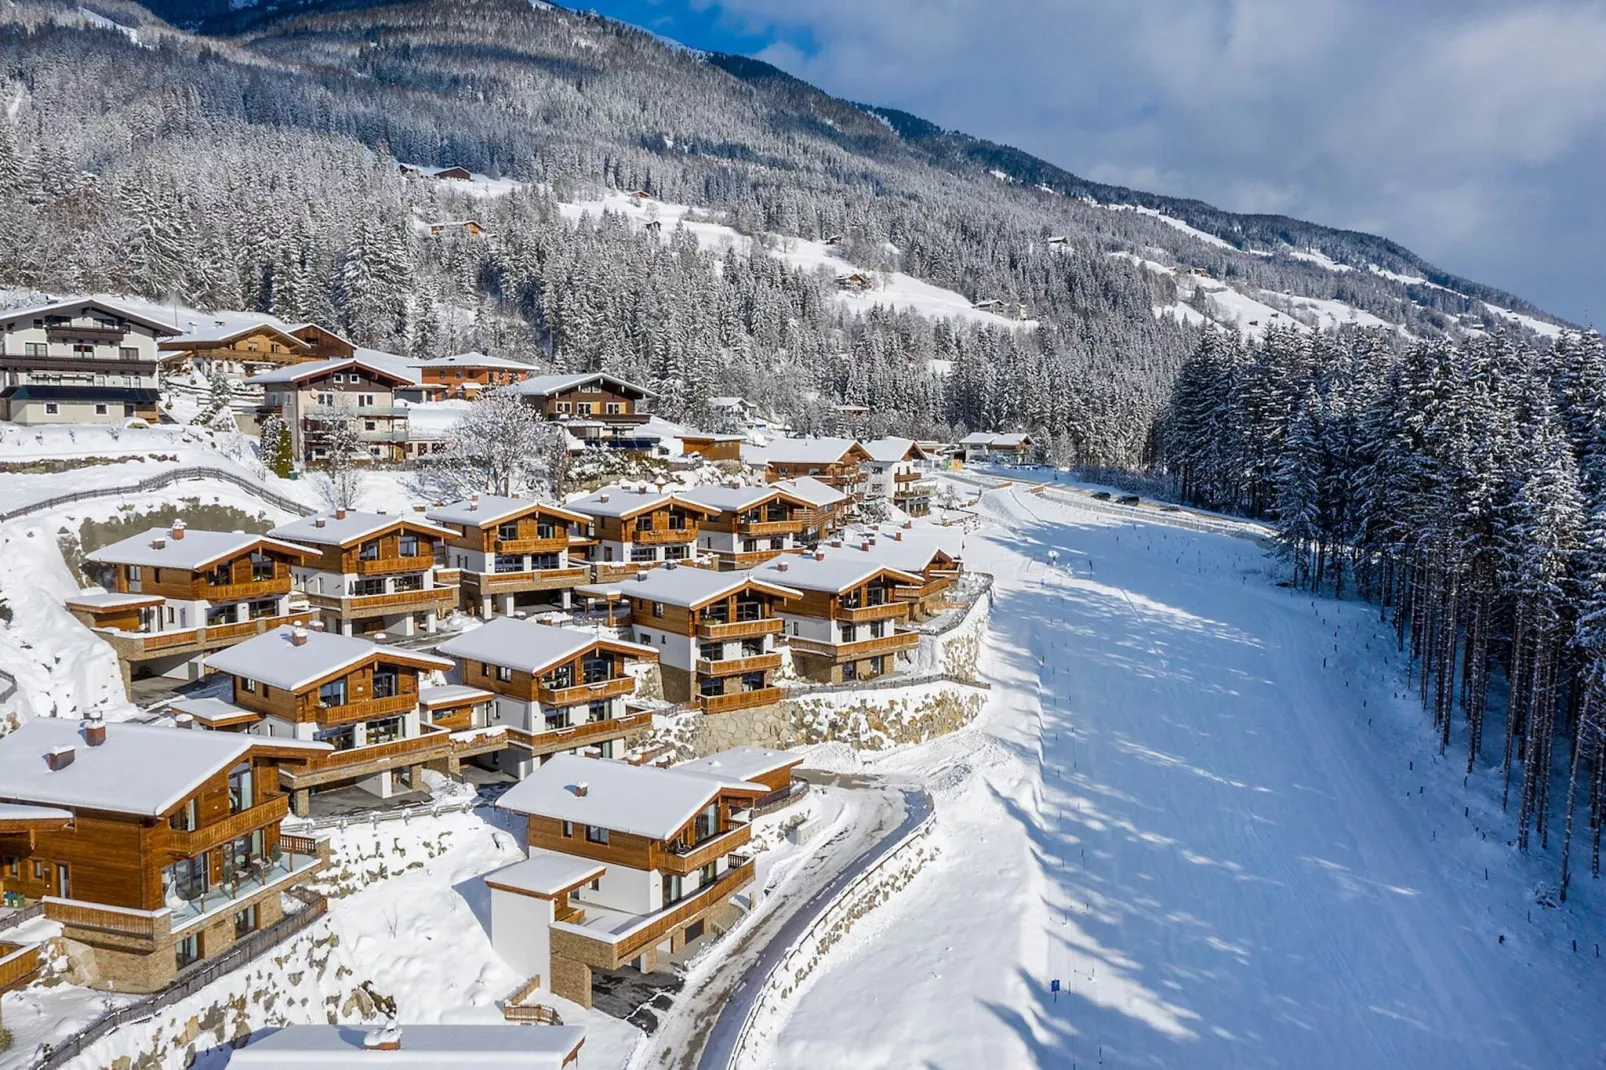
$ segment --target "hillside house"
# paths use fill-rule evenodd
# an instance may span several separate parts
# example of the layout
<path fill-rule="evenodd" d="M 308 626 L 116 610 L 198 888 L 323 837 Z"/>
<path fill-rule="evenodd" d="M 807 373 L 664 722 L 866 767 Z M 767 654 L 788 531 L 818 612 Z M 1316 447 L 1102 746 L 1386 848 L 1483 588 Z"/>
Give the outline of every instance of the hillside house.
<path fill-rule="evenodd" d="M 460 683 L 492 692 L 488 725 L 505 727 L 509 745 L 497 758 L 504 771 L 522 777 L 551 754 L 565 752 L 615 758 L 615 749 L 626 736 L 651 727 L 651 712 L 630 710 L 627 703 L 636 693 L 636 678 L 626 671 L 626 662 L 657 662 L 657 649 L 601 638 L 587 631 L 504 617 L 463 632 L 436 648 L 459 662 L 456 675 Z"/>
<path fill-rule="evenodd" d="M 700 758 L 679 763 L 672 767 L 677 771 L 703 774 L 718 778 L 757 783 L 769 789 L 768 794 L 754 801 L 755 810 L 780 802 L 788 797 L 799 783 L 795 772 L 805 759 L 802 754 L 753 746 L 738 746 Z"/>
<path fill-rule="evenodd" d="M 837 288 L 841 291 L 851 293 L 861 293 L 870 291 L 874 288 L 875 282 L 874 277 L 865 272 L 855 271 L 838 275 L 835 281 Z"/>
<path fill-rule="evenodd" d="M 919 634 L 899 627 L 910 619 L 910 603 L 898 597 L 899 589 L 922 587 L 924 577 L 872 561 L 817 553 L 783 558 L 754 570 L 752 579 L 801 591 L 802 596 L 779 607 L 794 669 L 807 679 L 829 683 L 871 679 L 894 671 L 899 655 L 906 656 L 918 646 Z"/>
<path fill-rule="evenodd" d="M 502 1070 L 561 1070 L 577 1066 L 586 1035 L 582 1027 L 553 1025 L 529 1029 L 513 1022 L 387 1025 L 377 1027 L 319 1024 L 290 1025 L 252 1034 L 252 1039 L 227 1058 L 230 1070 L 302 1070 L 325 1067 L 345 1070 L 357 1064 L 375 1070 L 393 1066 L 416 1070 L 458 1070 L 468 1067 Z"/>
<path fill-rule="evenodd" d="M 159 383 L 158 341 L 179 332 L 161 321 L 99 299 L 82 298 L 0 312 L 0 419 L 24 425 L 67 423 L 119 424 L 130 418 L 158 421 Z"/>
<path fill-rule="evenodd" d="M 1024 464 L 1030 457 L 1035 444 L 1027 433 L 1007 433 L 977 432 L 966 436 L 957 443 L 963 463 L 969 464 L 981 462 Z"/>
<path fill-rule="evenodd" d="M 719 511 L 701 523 L 700 549 L 714 557 L 720 570 L 745 569 L 766 562 L 784 553 L 800 549 L 796 541 L 805 526 L 805 517 L 813 509 L 809 502 L 775 485 L 755 486 L 709 486 L 696 487 L 681 494 L 684 498 Z"/>
<path fill-rule="evenodd" d="M 865 475 L 865 499 L 886 502 L 912 517 L 929 515 L 932 496 L 935 492 L 935 482 L 926 475 L 925 467 L 932 459 L 915 441 L 901 438 L 881 438 L 860 443 L 871 458 L 862 463 L 861 468 Z"/>
<path fill-rule="evenodd" d="M 590 579 L 590 566 L 583 558 L 571 559 L 571 553 L 590 547 L 590 516 L 549 503 L 523 499 L 474 494 L 466 499 L 427 510 L 424 518 L 456 533 L 446 540 L 446 563 L 460 575 L 462 606 L 488 619 L 496 613 L 511 615 L 518 609 L 569 608 L 572 588 Z"/>
<path fill-rule="evenodd" d="M 126 686 L 134 676 L 165 675 L 198 679 L 202 655 L 283 625 L 307 623 L 314 615 L 308 608 L 292 606 L 292 567 L 315 556 L 308 548 L 261 535 L 189 529 L 181 519 L 166 528 L 154 528 L 91 552 L 85 560 L 110 571 L 105 593 L 83 593 L 66 600 L 67 609 L 109 643 L 118 655 Z"/>
<path fill-rule="evenodd" d="M 853 503 L 849 496 L 814 477 L 804 476 L 779 480 L 771 485 L 807 503 L 809 508 L 802 514 L 803 527 L 794 538 L 795 545 L 808 547 L 832 537 L 842 529 Z"/>
<path fill-rule="evenodd" d="M 302 342 L 308 347 L 303 360 L 324 360 L 347 359 L 357 356 L 357 347 L 343 336 L 316 323 L 307 322 L 289 325 L 285 328 L 288 333 Z"/>
<path fill-rule="evenodd" d="M 652 418 L 646 407 L 657 393 L 605 373 L 596 372 L 532 376 L 515 387 L 525 402 L 537 408 L 546 420 L 563 424 L 584 446 L 649 451 L 657 445 L 657 440 L 642 438 L 636 432 Z"/>
<path fill-rule="evenodd" d="M 611 487 L 566 503 L 565 509 L 588 517 L 596 544 L 585 548 L 593 567 L 593 580 L 600 582 L 668 562 L 688 561 L 695 556 L 702 522 L 717 515 L 720 510 L 697 502 L 682 495 Z"/>
<path fill-rule="evenodd" d="M 745 440 L 744 436 L 737 434 L 725 434 L 698 432 L 684 432 L 679 436 L 683 453 L 699 456 L 710 461 L 732 461 L 739 462 L 741 458 L 741 447 Z"/>
<path fill-rule="evenodd" d="M 658 651 L 664 697 L 674 702 L 694 702 L 704 713 L 719 713 L 771 704 L 780 698 L 772 678 L 781 661 L 776 641 L 784 626 L 778 609 L 803 594 L 768 576 L 759 578 L 745 572 L 718 572 L 707 569 L 667 565 L 614 583 L 589 585 L 576 589 L 579 596 L 609 603 L 627 602 L 635 642 Z"/>
<path fill-rule="evenodd" d="M 827 557 L 879 563 L 905 573 L 920 575 L 922 583 L 895 587 L 893 596 L 909 604 L 911 618 L 922 622 L 942 610 L 963 569 L 958 548 L 945 545 L 946 540 L 915 533 L 901 528 L 888 532 L 836 540 L 818 547 Z"/>
<path fill-rule="evenodd" d="M 193 325 L 187 331 L 159 343 L 163 364 L 169 374 L 188 369 L 208 378 L 215 374 L 238 378 L 312 359 L 312 346 L 273 321 L 243 322 L 217 319 L 210 324 Z"/>
<path fill-rule="evenodd" d="M 399 790 L 398 776 L 414 791 L 424 787 L 419 771 L 427 764 L 444 765 L 453 752 L 453 731 L 431 724 L 421 704 L 425 673 L 450 671 L 455 664 L 446 658 L 319 630 L 295 627 L 276 630 L 207 657 L 207 668 L 231 677 L 232 699 L 179 700 L 171 704 L 176 711 L 207 719 L 222 734 L 321 742 L 333 749 L 298 767 L 280 769 L 280 783 L 292 794 L 291 807 L 298 816 L 308 815 L 312 792 L 353 784 L 383 799 Z"/>
<path fill-rule="evenodd" d="M 739 851 L 752 837 L 745 813 L 770 790 L 766 785 L 713 774 L 558 755 L 499 797 L 497 807 L 526 817 L 529 858 L 490 875 L 492 941 L 499 954 L 521 973 L 540 978 L 553 994 L 588 1007 L 592 1004 L 592 971 L 628 967 L 651 973 L 660 954 L 677 952 L 705 935 L 726 931 L 740 915 L 729 899 L 753 880 L 753 861 Z"/>
<path fill-rule="evenodd" d="M 329 751 L 323 744 L 91 719 L 39 718 L 15 728 L 0 741 L 0 807 L 10 815 L 0 834 L 0 885 L 6 894 L 44 903 L 45 917 L 60 924 L 75 981 L 122 993 L 152 992 L 214 960 L 239 942 L 270 934 L 283 913 L 281 893 L 312 878 L 327 860 L 327 847 L 307 837 L 280 834 L 288 801 L 279 784 L 285 762 L 303 765 Z M 37 817 L 21 831 L 16 815 Z"/>
<path fill-rule="evenodd" d="M 268 533 L 274 538 L 311 547 L 316 554 L 292 567 L 292 581 L 329 631 L 358 636 L 382 631 L 403 636 L 435 631 L 439 615 L 454 609 L 458 603 L 457 572 L 437 566 L 437 560 L 445 561 L 445 543 L 457 532 L 417 518 L 339 509 L 330 514 L 303 518 L 276 527 Z"/>
<path fill-rule="evenodd" d="M 766 480 L 771 483 L 802 477 L 812 477 L 840 491 L 856 502 L 863 498 L 867 479 L 862 466 L 872 458 L 863 445 L 851 438 L 780 438 L 758 451 L 765 469 Z"/>
<path fill-rule="evenodd" d="M 276 414 L 290 428 L 292 451 L 301 466 L 316 466 L 328 462 L 328 429 L 337 422 L 346 421 L 355 431 L 361 450 L 358 458 L 377 463 L 399 462 L 407 457 L 408 408 L 397 403 L 401 393 L 418 389 L 417 380 L 398 370 L 361 358 L 291 364 L 247 379 L 247 385 L 260 386 L 265 394 L 257 412 L 259 421 Z"/>
<path fill-rule="evenodd" d="M 533 376 L 537 369 L 532 365 L 471 351 L 415 362 L 423 384 L 438 388 L 438 398 L 475 400 L 483 391 L 523 383 Z"/>

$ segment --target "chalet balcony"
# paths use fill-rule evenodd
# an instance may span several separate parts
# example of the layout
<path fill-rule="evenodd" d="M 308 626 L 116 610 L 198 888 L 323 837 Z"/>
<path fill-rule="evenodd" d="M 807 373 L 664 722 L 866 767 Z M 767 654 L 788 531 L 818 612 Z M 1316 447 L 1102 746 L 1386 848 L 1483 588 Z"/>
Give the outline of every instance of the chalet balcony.
<path fill-rule="evenodd" d="M 751 838 L 751 826 L 744 822 L 714 836 L 706 838 L 689 847 L 673 846 L 660 859 L 661 871 L 682 875 L 693 873 L 705 865 L 747 844 Z"/>
<path fill-rule="evenodd" d="M 235 583 L 213 584 L 202 581 L 197 586 L 197 595 L 213 603 L 245 601 L 288 594 L 291 589 L 291 577 L 286 569 L 282 574 L 269 578 Z"/>
<path fill-rule="evenodd" d="M 760 637 L 766 635 L 780 635 L 783 629 L 783 621 L 777 617 L 767 617 L 750 620 L 742 620 L 726 622 L 708 621 L 699 621 L 697 628 L 697 637 L 706 640 L 735 640 Z"/>
<path fill-rule="evenodd" d="M 315 614 L 305 611 L 262 617 L 252 620 L 178 630 L 145 633 L 127 632 L 104 628 L 95 629 L 96 633 L 106 640 L 123 660 L 139 660 L 151 657 L 215 649 L 242 641 L 247 638 L 289 624 L 307 624 L 315 618 Z"/>
<path fill-rule="evenodd" d="M 900 631 L 889 635 L 846 643 L 830 643 L 794 636 L 789 639 L 789 644 L 794 651 L 830 658 L 836 662 L 854 661 L 872 656 L 898 653 L 914 649 L 919 644 L 919 634 L 913 631 Z"/>
<path fill-rule="evenodd" d="M 699 659 L 696 663 L 696 671 L 700 676 L 711 677 L 721 677 L 759 671 L 775 670 L 780 667 L 781 655 L 778 651 L 764 654 L 717 660 L 709 660 Z"/>
<path fill-rule="evenodd" d="M 754 879 L 754 862 L 744 858 L 739 864 L 733 865 L 711 884 L 658 911 L 643 915 L 623 915 L 610 911 L 594 922 L 555 922 L 554 930 L 574 939 L 564 939 L 564 953 L 587 965 L 603 969 L 615 969 L 640 955 L 643 950 L 662 941 L 669 933 L 732 896 Z"/>
<path fill-rule="evenodd" d="M 539 684 L 536 689 L 536 698 L 543 706 L 554 707 L 571 706 L 635 693 L 636 682 L 633 677 L 623 677 L 563 688 L 553 688 Z"/>
<path fill-rule="evenodd" d="M 170 828 L 162 828 L 161 848 L 175 858 L 191 858 L 202 852 L 232 841 L 283 819 L 289 814 L 289 796 L 280 795 L 218 821 L 193 830 L 183 831 Z"/>
<path fill-rule="evenodd" d="M 457 604 L 457 586 L 437 586 L 416 591 L 360 596 L 341 597 L 309 593 L 307 597 L 309 604 L 315 607 L 331 610 L 343 619 L 359 619 L 367 617 L 434 610 L 439 613 L 446 611 Z"/>
<path fill-rule="evenodd" d="M 508 738 L 511 743 L 529 750 L 535 757 L 619 738 L 630 733 L 652 727 L 652 714 L 648 711 L 617 718 L 586 722 L 565 728 L 530 733 L 509 729 Z"/>
<path fill-rule="evenodd" d="M 892 601 L 884 604 L 863 606 L 855 608 L 838 607 L 837 619 L 852 623 L 864 623 L 906 618 L 908 611 L 907 605 L 898 601 Z"/>
<path fill-rule="evenodd" d="M 337 705 L 318 705 L 315 709 L 317 722 L 326 727 L 358 721 L 363 721 L 410 712 L 417 704 L 418 698 L 417 694 L 399 694 L 392 696 L 377 698 Z"/>
<path fill-rule="evenodd" d="M 910 500 L 931 498 L 936 492 L 936 481 L 922 480 L 905 484 L 899 484 L 895 489 L 893 496 L 895 500 Z"/>
<path fill-rule="evenodd" d="M 938 576 L 918 586 L 912 585 L 901 585 L 893 589 L 896 598 L 907 601 L 922 601 L 939 595 L 950 586 L 951 580 L 946 576 Z"/>
<path fill-rule="evenodd" d="M 194 898 L 169 898 L 168 903 L 171 914 L 171 926 L 175 931 L 185 928 L 216 912 L 232 908 L 240 902 L 277 887 L 283 887 L 309 875 L 325 863 L 317 853 L 299 853 L 283 849 L 282 844 L 276 844 L 273 854 L 254 861 L 242 870 L 236 870 L 232 879 L 213 886 Z"/>
<path fill-rule="evenodd" d="M 591 562 L 592 583 L 604 583 L 627 579 L 642 571 L 652 567 L 652 563 L 618 562 Z"/>
<path fill-rule="evenodd" d="M 453 753 L 451 733 L 431 728 L 419 736 L 322 754 L 304 771 L 280 770 L 281 783 L 287 790 L 292 791 L 371 776 L 394 768 L 412 766 L 446 758 Z"/>
<path fill-rule="evenodd" d="M 778 521 L 738 522 L 735 526 L 736 533 L 741 536 L 754 537 L 770 537 L 800 534 L 805 524 L 802 519 Z"/>
<path fill-rule="evenodd" d="M 158 370 L 158 363 L 153 360 L 124 360 L 117 357 L 30 356 L 11 354 L 0 355 L 0 370 L 12 372 L 95 372 L 154 377 Z"/>
<path fill-rule="evenodd" d="M 513 572 L 478 573 L 471 583 L 481 595 L 512 593 L 570 588 L 588 581 L 591 570 L 585 566 L 578 567 L 543 569 Z"/>
<path fill-rule="evenodd" d="M 532 554 L 559 553 L 567 550 L 570 545 L 570 539 L 566 532 L 552 536 L 520 539 L 505 539 L 497 538 L 494 542 L 495 552 L 510 554 Z"/>
<path fill-rule="evenodd" d="M 630 543 L 638 545 L 657 545 L 687 543 L 694 542 L 698 536 L 698 527 L 688 525 L 687 527 L 643 530 L 635 530 L 628 533 Z"/>
<path fill-rule="evenodd" d="M 76 326 L 69 324 L 47 324 L 45 328 L 47 341 L 55 342 L 97 342 L 110 345 L 120 344 L 127 336 L 128 331 L 113 327 L 91 326 Z"/>
<path fill-rule="evenodd" d="M 696 695 L 695 703 L 698 709 L 705 714 L 717 714 L 779 703 L 783 693 L 781 688 L 767 687 L 753 690 L 713 695 Z"/>
<path fill-rule="evenodd" d="M 359 559 L 356 563 L 355 574 L 362 576 L 386 575 L 400 573 L 422 573 L 434 567 L 434 557 L 428 553 L 409 556 L 368 559 Z"/>

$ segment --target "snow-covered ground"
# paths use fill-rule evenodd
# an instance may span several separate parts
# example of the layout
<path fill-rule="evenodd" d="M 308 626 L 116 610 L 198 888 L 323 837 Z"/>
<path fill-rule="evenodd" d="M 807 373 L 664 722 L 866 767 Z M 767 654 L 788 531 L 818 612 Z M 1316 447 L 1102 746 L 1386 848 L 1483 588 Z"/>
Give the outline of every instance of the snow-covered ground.
<path fill-rule="evenodd" d="M 1606 998 L 1593 948 L 1602 923 L 1600 885 L 1584 879 L 1561 911 L 1536 904 L 1534 886 L 1554 879 L 1554 856 L 1522 857 L 1501 841 L 1497 775 L 1484 763 L 1464 787 L 1459 756 L 1439 761 L 1428 720 L 1406 695 L 1404 669 L 1373 607 L 1280 590 L 1264 553 L 1252 541 L 1112 518 L 1012 489 L 987 493 L 980 508 L 992 522 L 970 537 L 966 565 L 996 574 L 994 625 L 982 666 L 995 691 L 978 724 L 939 742 L 866 760 L 875 771 L 920 778 L 936 795 L 944 854 L 887 906 L 863 918 L 796 999 L 790 1020 L 753 1065 L 1252 1067 L 1545 1067 L 1598 1065 L 1606 1048 Z M 1060 569 L 1045 566 L 1049 549 L 1060 551 Z"/>
<path fill-rule="evenodd" d="M 1563 332 L 1563 328 L 1551 323 L 1489 303 L 1485 300 L 1484 307 L 1497 316 L 1529 329 L 1546 338 L 1559 337 Z"/>

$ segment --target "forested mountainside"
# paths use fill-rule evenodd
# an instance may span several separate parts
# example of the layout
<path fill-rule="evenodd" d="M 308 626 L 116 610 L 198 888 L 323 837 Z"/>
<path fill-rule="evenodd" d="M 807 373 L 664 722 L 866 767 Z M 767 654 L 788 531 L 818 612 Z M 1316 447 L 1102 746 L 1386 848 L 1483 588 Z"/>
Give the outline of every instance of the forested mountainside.
<path fill-rule="evenodd" d="M 415 352 L 474 347 L 574 368 L 605 368 L 662 388 L 668 416 L 696 418 L 706 395 L 741 391 L 812 428 L 842 399 L 873 408 L 878 431 L 926 434 L 1022 425 L 1054 436 L 1067 460 L 1126 466 L 1153 460 L 1153 431 L 1181 362 L 1212 324 L 1254 332 L 1274 323 L 1386 325 L 1420 338 L 1494 328 L 1555 330 L 1531 305 L 1444 274 L 1382 239 L 1090 185 L 1017 151 L 937 130 L 909 116 L 840 101 L 755 61 L 691 52 L 612 21 L 518 0 L 457 0 L 235 13 L 232 37 L 191 36 L 126 0 L 74 4 L 16 0 L 0 12 L 0 280 L 16 291 L 126 291 L 207 308 L 245 308 L 335 323 L 364 344 Z M 974 317 L 946 322 L 839 301 L 833 270 L 812 271 L 768 252 L 840 235 L 840 269 L 905 276 L 1019 313 L 1026 323 Z M 700 220 L 730 228 L 729 242 L 700 241 L 685 227 L 653 232 L 614 213 L 563 211 L 609 191 L 642 191 L 664 205 L 695 205 Z M 461 165 L 500 182 L 470 186 L 401 174 L 396 164 Z M 486 235 L 430 238 L 422 223 L 474 217 Z M 205 4 L 153 5 L 187 24 L 222 14 Z"/>

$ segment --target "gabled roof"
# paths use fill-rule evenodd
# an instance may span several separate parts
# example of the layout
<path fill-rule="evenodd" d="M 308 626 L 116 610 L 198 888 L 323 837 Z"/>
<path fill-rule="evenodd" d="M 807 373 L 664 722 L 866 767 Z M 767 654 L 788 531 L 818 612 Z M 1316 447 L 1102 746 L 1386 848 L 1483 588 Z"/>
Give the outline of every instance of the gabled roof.
<path fill-rule="evenodd" d="M 350 510 L 342 517 L 332 514 L 300 518 L 275 527 L 268 532 L 273 537 L 301 543 L 326 546 L 343 546 L 380 535 L 399 525 L 430 534 L 445 537 L 458 535 L 456 531 L 431 522 L 415 514 L 397 515 Z"/>
<path fill-rule="evenodd" d="M 810 508 L 811 502 L 776 484 L 765 484 L 735 487 L 720 485 L 704 485 L 682 492 L 681 496 L 722 512 L 747 510 L 777 497 L 799 507 Z"/>
<path fill-rule="evenodd" d="M 178 729 L 125 722 L 107 723 L 104 743 L 89 747 L 77 719 L 37 717 L 0 739 L 0 799 L 156 817 L 165 814 L 216 772 L 229 767 L 249 753 L 257 740 L 247 734 Z M 74 748 L 74 761 L 52 772 L 44 754 L 61 747 Z"/>
<path fill-rule="evenodd" d="M 253 334 L 264 333 L 275 335 L 296 351 L 306 351 L 311 348 L 308 343 L 294 335 L 273 321 L 263 320 L 244 324 L 227 321 L 218 321 L 210 325 L 198 327 L 161 342 L 159 348 L 167 350 L 186 350 L 205 345 L 222 345 Z"/>
<path fill-rule="evenodd" d="M 913 440 L 894 437 L 877 438 L 859 443 L 870 456 L 871 460 L 884 463 L 901 461 L 907 459 L 923 459 L 927 453 Z"/>
<path fill-rule="evenodd" d="M 459 525 L 466 527 L 483 527 L 517 517 L 541 512 L 582 524 L 588 520 L 587 516 L 553 503 L 520 498 L 481 494 L 476 498 L 468 498 L 429 509 L 423 516 L 436 523 Z"/>
<path fill-rule="evenodd" d="M 245 382 L 251 385 L 300 384 L 338 372 L 360 369 L 373 375 L 392 380 L 397 385 L 417 385 L 417 379 L 402 370 L 370 358 L 352 357 L 298 363 L 274 369 L 248 378 Z"/>
<path fill-rule="evenodd" d="M 841 547 L 822 545 L 817 549 L 831 558 L 875 562 L 910 573 L 923 572 L 939 555 L 958 560 L 935 541 L 926 539 L 913 539 L 899 540 L 881 537 L 865 549 L 859 540 L 847 539 Z"/>
<path fill-rule="evenodd" d="M 305 322 L 287 325 L 284 330 L 293 335 L 299 335 L 299 332 L 308 331 L 315 331 L 321 334 L 326 335 L 355 349 L 354 343 L 336 331 L 316 322 L 309 321 Z"/>
<path fill-rule="evenodd" d="M 179 333 L 177 328 L 164 322 L 131 310 L 117 303 L 98 298 L 80 297 L 50 303 L 0 311 L 0 324 L 8 325 L 15 321 L 44 317 L 72 310 L 93 308 L 103 310 L 118 317 L 148 328 L 158 335 L 175 335 Z"/>
<path fill-rule="evenodd" d="M 672 768 L 685 772 L 694 772 L 709 775 L 734 777 L 741 780 L 750 780 L 777 770 L 801 764 L 806 755 L 799 753 L 743 745 L 718 752 L 705 757 L 677 764 Z"/>
<path fill-rule="evenodd" d="M 454 658 L 474 660 L 537 675 L 599 646 L 631 656 L 655 660 L 659 657 L 655 648 L 600 638 L 590 631 L 553 626 L 509 617 L 498 617 L 482 625 L 466 631 L 438 645 L 436 649 Z"/>
<path fill-rule="evenodd" d="M 720 510 L 693 500 L 681 493 L 662 493 L 633 491 L 618 487 L 608 487 L 582 498 L 567 503 L 567 508 L 591 517 L 610 517 L 627 519 L 636 515 L 668 505 L 678 505 L 687 510 L 709 516 L 717 515 Z"/>
<path fill-rule="evenodd" d="M 447 670 L 455 665 L 450 659 L 392 646 L 383 646 L 365 639 L 306 629 L 306 641 L 298 647 L 291 639 L 296 629 L 288 626 L 257 636 L 208 656 L 204 663 L 207 668 L 245 678 L 293 692 L 377 656 L 386 661 L 426 670 Z"/>
<path fill-rule="evenodd" d="M 514 387 L 520 395 L 542 397 L 597 383 L 601 383 L 621 393 L 629 391 L 637 393 L 646 399 L 659 396 L 656 392 L 603 372 L 590 372 L 535 376 Z"/>
<path fill-rule="evenodd" d="M 837 464 L 851 458 L 859 460 L 869 459 L 869 455 L 862 445 L 852 438 L 779 438 L 771 441 L 764 451 L 766 463 L 781 464 Z"/>
<path fill-rule="evenodd" d="M 924 583 L 923 575 L 898 569 L 862 554 L 856 558 L 845 555 L 834 556 L 827 554 L 824 561 L 812 554 L 784 556 L 753 570 L 754 577 L 800 589 L 834 594 L 850 590 L 884 573 L 890 573 L 893 578 L 911 584 Z"/>
<path fill-rule="evenodd" d="M 182 538 L 174 538 L 172 528 L 154 527 L 144 532 L 101 548 L 87 555 L 86 560 L 98 563 L 174 568 L 198 571 L 218 562 L 262 548 L 303 560 L 310 556 L 308 549 L 273 537 L 242 532 L 225 532 L 185 528 Z"/>
<path fill-rule="evenodd" d="M 560 1070 L 576 1055 L 585 1040 L 585 1029 L 577 1026 L 525 1026 L 512 1022 L 390 1025 L 400 1047 L 395 1050 L 371 1050 L 369 1041 L 386 1030 L 374 1026 L 312 1024 L 287 1026 L 271 1030 L 229 1055 L 230 1070 L 301 1070 L 308 1067 L 336 1067 L 346 1070 L 354 1066 L 405 1067 L 409 1070 L 460 1070 L 464 1067 L 507 1068 L 515 1070 Z"/>
<path fill-rule="evenodd" d="M 727 597 L 750 584 L 767 594 L 785 599 L 801 598 L 801 592 L 773 576 L 759 577 L 746 572 L 719 572 L 709 569 L 666 565 L 637 573 L 633 578 L 612 583 L 583 585 L 574 588 L 579 594 L 597 597 L 629 597 L 661 602 L 679 607 L 696 609 L 717 599 Z"/>
<path fill-rule="evenodd" d="M 505 369 L 531 372 L 535 371 L 535 365 L 509 359 L 493 357 L 477 351 L 472 351 L 416 361 L 415 366 L 423 368 L 453 367 Z"/>
<path fill-rule="evenodd" d="M 536 897 L 549 899 L 587 883 L 604 873 L 607 866 L 588 859 L 554 852 L 535 851 L 526 859 L 486 875 L 485 882 L 488 887 Z"/>
<path fill-rule="evenodd" d="M 1012 433 L 1004 434 L 988 432 L 975 432 L 960 439 L 959 446 L 976 446 L 986 448 L 1011 449 L 1030 443 L 1030 436 L 1025 433 Z"/>
<path fill-rule="evenodd" d="M 800 476 L 798 477 L 779 480 L 770 485 L 779 487 L 807 502 L 812 506 L 818 508 L 839 504 L 847 499 L 847 495 L 812 476 Z"/>
<path fill-rule="evenodd" d="M 507 810 L 603 828 L 655 840 L 668 840 L 711 803 L 722 790 L 762 796 L 770 791 L 766 786 L 730 777 L 631 764 L 611 759 L 593 759 L 558 753 L 504 793 L 494 805 Z M 584 795 L 575 789 L 584 783 Z"/>

